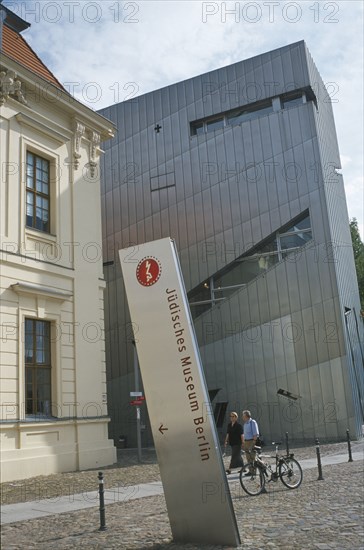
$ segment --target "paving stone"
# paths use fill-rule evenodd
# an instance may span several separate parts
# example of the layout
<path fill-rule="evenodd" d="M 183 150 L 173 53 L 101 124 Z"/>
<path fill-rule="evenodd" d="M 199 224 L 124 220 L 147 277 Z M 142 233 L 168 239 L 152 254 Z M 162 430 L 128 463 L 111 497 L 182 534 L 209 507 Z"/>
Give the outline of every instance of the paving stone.
<path fill-rule="evenodd" d="M 262 550 L 266 548 L 284 550 L 336 550 L 363 550 L 363 460 L 324 467 L 324 481 L 317 481 L 317 470 L 304 470 L 304 483 L 296 490 L 287 490 L 281 483 L 268 485 L 266 494 L 251 498 L 242 491 L 238 480 L 231 482 L 231 491 L 238 524 L 242 539 L 241 549 Z M 229 548 L 216 545 L 182 545 L 173 542 L 164 497 L 161 495 L 141 498 L 129 501 L 116 501 L 106 506 L 106 532 L 99 531 L 99 509 L 95 507 L 17 523 L 4 525 L 2 529 L 2 550 L 26 550 L 36 548 L 40 550 L 92 549 L 129 550 L 229 550 Z M 53 498 L 76 487 L 86 494 L 92 487 L 97 471 L 91 471 L 38 478 L 19 485 L 13 486 L 14 496 L 11 491 L 10 484 L 5 484 L 7 501 L 22 496 L 26 501 L 30 494 L 44 494 L 44 485 Z M 126 463 L 121 460 L 117 466 L 104 471 L 105 482 L 110 487 L 116 487 L 119 482 L 123 488 L 130 483 L 142 483 L 159 480 L 159 471 L 151 452 L 146 464 L 138 465 L 130 452 Z M 298 460 L 310 457 L 310 448 L 295 451 Z M 328 453 L 343 452 L 339 445 L 325 448 Z"/>

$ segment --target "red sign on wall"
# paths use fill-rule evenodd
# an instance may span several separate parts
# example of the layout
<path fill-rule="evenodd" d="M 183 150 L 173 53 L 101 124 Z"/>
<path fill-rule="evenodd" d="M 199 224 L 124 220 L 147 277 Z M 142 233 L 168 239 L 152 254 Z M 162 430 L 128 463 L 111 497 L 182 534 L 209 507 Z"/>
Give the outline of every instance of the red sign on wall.
<path fill-rule="evenodd" d="M 143 404 L 143 403 L 145 399 L 144 397 L 142 398 L 141 398 L 134 400 L 130 401 L 130 405 L 136 406 L 134 405 L 139 405 Z"/>

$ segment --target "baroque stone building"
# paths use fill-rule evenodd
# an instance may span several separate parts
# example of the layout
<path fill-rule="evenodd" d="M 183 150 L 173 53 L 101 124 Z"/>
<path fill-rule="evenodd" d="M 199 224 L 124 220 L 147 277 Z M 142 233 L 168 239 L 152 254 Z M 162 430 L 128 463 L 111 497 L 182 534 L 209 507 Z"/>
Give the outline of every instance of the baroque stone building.
<path fill-rule="evenodd" d="M 112 437 L 127 436 L 131 445 L 135 444 L 135 412 L 127 405 L 138 382 L 132 339 L 138 337 L 138 326 L 131 326 L 117 253 L 118 249 L 169 236 L 176 240 L 210 395 L 211 407 L 219 430 L 225 431 L 228 410 L 251 409 L 267 439 L 283 437 L 287 430 L 293 439 L 343 439 L 347 427 L 356 438 L 361 434 L 363 419 L 363 329 L 343 181 L 330 96 L 305 44 L 301 41 L 106 108 L 101 112 L 118 126 L 118 134 L 106 144 L 102 168 L 103 243 L 106 284 L 106 341 L 108 392 L 110 403 Z M 143 405 L 144 444 L 151 443 L 146 410 Z"/>
<path fill-rule="evenodd" d="M 0 384 L 1 480 L 8 481 L 43 474 L 102 466 L 115 462 L 115 449 L 108 437 L 108 425 L 103 325 L 103 295 L 105 284 L 103 277 L 101 250 L 101 221 L 99 165 L 100 141 L 110 139 L 115 129 L 111 123 L 72 98 L 30 47 L 21 34 L 30 25 L 0 4 L 0 103 L 1 199 L 0 203 L 1 263 L 1 377 Z"/>

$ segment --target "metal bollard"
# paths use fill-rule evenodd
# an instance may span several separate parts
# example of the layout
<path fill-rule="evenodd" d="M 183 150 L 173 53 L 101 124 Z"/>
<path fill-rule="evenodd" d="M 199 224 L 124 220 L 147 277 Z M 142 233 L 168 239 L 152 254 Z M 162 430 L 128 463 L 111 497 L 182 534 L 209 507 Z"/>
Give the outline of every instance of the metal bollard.
<path fill-rule="evenodd" d="M 349 458 L 348 462 L 353 462 L 351 447 L 351 445 L 349 429 L 346 430 L 347 438 L 348 448 Z"/>
<path fill-rule="evenodd" d="M 286 432 L 286 451 L 288 457 L 289 455 L 289 445 L 288 432 Z"/>
<path fill-rule="evenodd" d="M 315 441 L 316 445 L 316 449 L 318 468 L 318 473 L 319 475 L 318 480 L 323 480 L 322 469 L 320 453 L 319 442 L 318 438 L 317 437 Z"/>
<path fill-rule="evenodd" d="M 99 507 L 100 513 L 100 526 L 99 530 L 101 531 L 105 531 L 106 529 L 105 514 L 104 493 L 104 484 L 103 473 L 99 471 L 98 475 L 99 485 L 99 495 L 100 509 Z"/>

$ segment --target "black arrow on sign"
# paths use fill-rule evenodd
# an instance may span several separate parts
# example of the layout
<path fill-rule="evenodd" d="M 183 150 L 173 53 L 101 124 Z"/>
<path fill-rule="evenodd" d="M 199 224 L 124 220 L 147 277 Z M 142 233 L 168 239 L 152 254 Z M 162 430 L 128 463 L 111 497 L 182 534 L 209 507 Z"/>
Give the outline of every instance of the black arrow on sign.
<path fill-rule="evenodd" d="M 164 435 L 164 434 L 163 432 L 169 429 L 164 427 L 163 428 L 163 424 L 161 424 L 159 430 L 162 435 Z"/>

